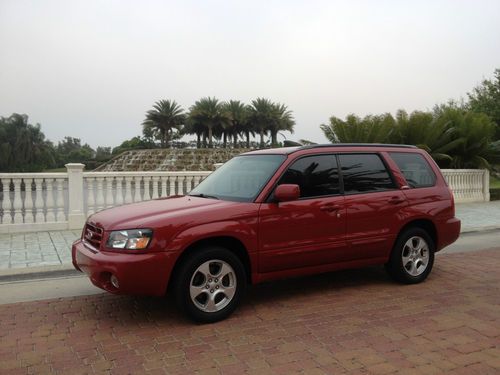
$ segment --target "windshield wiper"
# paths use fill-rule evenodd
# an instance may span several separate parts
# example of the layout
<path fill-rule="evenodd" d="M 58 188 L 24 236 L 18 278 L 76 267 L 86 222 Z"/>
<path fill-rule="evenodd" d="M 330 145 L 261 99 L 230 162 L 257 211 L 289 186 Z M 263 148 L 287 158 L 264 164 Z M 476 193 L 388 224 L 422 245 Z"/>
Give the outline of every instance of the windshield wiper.
<path fill-rule="evenodd" d="M 188 196 L 191 196 L 204 198 L 215 199 L 219 200 L 219 198 L 215 196 L 211 195 L 203 194 L 204 193 L 200 193 L 196 194 L 188 194 Z"/>

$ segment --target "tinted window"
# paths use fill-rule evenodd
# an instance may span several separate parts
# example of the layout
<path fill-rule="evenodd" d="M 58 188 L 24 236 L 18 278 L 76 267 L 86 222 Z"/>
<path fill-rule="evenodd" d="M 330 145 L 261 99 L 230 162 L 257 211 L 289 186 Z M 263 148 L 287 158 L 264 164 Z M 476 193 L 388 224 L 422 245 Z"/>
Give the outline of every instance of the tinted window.
<path fill-rule="evenodd" d="M 339 154 L 344 186 L 345 194 L 362 192 L 379 191 L 391 189 L 395 188 L 391 178 L 385 166 L 379 156 L 375 154 Z"/>
<path fill-rule="evenodd" d="M 413 188 L 430 186 L 434 186 L 436 177 L 428 163 L 422 155 L 415 153 L 394 153 L 390 153 L 390 155 L 393 160 L 394 160 L 403 174 L 409 186 Z"/>
<path fill-rule="evenodd" d="M 338 169 L 336 159 L 333 155 L 319 155 L 315 156 L 305 157 L 298 160 L 291 165 L 279 181 L 279 184 L 295 184 L 299 185 L 301 193 L 301 197 L 311 197 L 338 194 L 340 193 L 339 186 L 339 182 Z"/>

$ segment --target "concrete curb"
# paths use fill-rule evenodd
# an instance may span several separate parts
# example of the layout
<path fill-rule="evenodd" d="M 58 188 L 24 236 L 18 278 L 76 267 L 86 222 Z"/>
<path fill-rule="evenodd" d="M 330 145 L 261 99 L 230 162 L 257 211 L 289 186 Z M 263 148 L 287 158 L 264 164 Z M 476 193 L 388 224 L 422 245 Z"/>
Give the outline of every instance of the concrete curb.
<path fill-rule="evenodd" d="M 464 234 L 476 232 L 482 232 L 491 231 L 500 230 L 500 225 L 492 225 L 492 226 L 472 227 L 462 228 L 461 232 L 460 233 L 461 235 Z"/>
<path fill-rule="evenodd" d="M 78 276 L 83 274 L 76 270 L 72 264 L 62 264 L 64 265 L 52 266 L 45 266 L 22 268 L 11 269 L 5 270 L 0 271 L 0 282 L 7 282 L 27 280 L 40 279 L 57 277 Z"/>

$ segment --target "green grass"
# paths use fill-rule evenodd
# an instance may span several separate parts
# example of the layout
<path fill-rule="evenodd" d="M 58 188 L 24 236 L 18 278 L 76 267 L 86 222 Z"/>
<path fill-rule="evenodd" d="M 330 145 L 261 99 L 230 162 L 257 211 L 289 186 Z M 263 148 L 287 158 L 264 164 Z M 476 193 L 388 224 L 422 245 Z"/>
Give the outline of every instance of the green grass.
<path fill-rule="evenodd" d="M 495 188 L 500 188 L 500 179 L 496 178 L 495 177 L 490 175 L 490 189 Z"/>

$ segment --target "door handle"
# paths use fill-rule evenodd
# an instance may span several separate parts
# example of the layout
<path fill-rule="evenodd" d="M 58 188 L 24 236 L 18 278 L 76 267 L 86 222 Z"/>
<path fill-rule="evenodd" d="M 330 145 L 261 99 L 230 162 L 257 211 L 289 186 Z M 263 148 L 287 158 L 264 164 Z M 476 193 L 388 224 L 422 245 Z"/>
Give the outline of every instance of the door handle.
<path fill-rule="evenodd" d="M 321 211 L 332 212 L 336 211 L 340 209 L 340 207 L 339 205 L 335 205 L 329 204 L 331 205 L 325 205 L 320 207 L 320 209 Z"/>
<path fill-rule="evenodd" d="M 397 197 L 392 197 L 389 201 L 389 203 L 395 204 L 399 204 L 404 202 L 405 200 L 403 198 Z"/>

